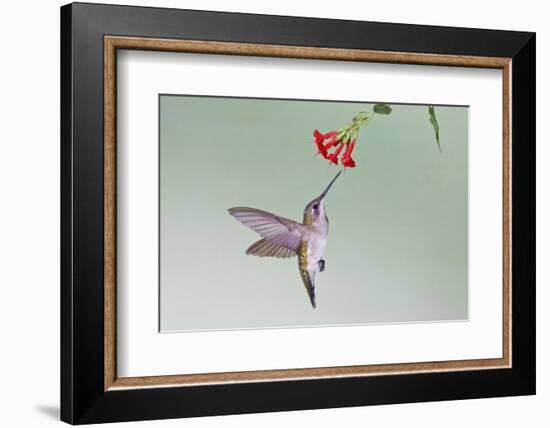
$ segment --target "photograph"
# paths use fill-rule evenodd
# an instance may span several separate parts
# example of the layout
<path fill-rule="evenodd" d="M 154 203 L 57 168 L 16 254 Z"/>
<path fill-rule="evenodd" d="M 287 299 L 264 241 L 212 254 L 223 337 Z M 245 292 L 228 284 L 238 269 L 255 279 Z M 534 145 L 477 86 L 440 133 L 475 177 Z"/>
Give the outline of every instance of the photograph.
<path fill-rule="evenodd" d="M 357 102 L 159 94 L 159 253 L 160 332 L 303 327 L 468 320 L 468 106 L 404 104 L 388 102 Z"/>

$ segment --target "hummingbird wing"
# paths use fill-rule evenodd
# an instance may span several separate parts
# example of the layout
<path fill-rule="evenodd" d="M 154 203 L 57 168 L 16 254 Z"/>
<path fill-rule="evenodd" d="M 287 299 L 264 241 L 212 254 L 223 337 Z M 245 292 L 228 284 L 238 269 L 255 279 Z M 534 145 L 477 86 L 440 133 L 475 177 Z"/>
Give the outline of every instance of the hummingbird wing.
<path fill-rule="evenodd" d="M 261 257 L 266 257 L 287 258 L 295 256 L 296 254 L 295 252 L 287 248 L 277 245 L 262 238 L 258 241 L 251 245 L 246 251 L 246 255 L 253 255 Z"/>
<path fill-rule="evenodd" d="M 282 247 L 295 253 L 299 250 L 304 227 L 301 223 L 264 211 L 252 208 L 244 207 L 235 207 L 228 210 L 229 213 L 246 226 L 255 231 L 266 241 L 277 246 Z"/>

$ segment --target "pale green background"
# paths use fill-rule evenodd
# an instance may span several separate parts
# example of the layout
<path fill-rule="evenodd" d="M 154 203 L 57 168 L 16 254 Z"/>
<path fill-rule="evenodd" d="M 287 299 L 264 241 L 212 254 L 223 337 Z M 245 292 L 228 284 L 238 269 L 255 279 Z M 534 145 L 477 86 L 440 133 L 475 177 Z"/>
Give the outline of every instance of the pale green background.
<path fill-rule="evenodd" d="M 185 330 L 255 328 L 349 324 L 465 320 L 468 316 L 468 107 L 435 107 L 441 130 L 442 153 L 438 153 L 426 106 L 394 105 L 391 116 L 377 116 L 362 130 L 354 154 L 358 167 L 347 171 L 337 180 L 327 199 L 330 234 L 325 254 L 326 270 L 317 277 L 317 309 L 312 309 L 298 273 L 296 259 L 259 258 L 245 255 L 245 249 L 260 237 L 228 215 L 227 209 L 234 206 L 251 206 L 301 221 L 304 206 L 321 192 L 338 170 L 313 153 L 312 132 L 316 127 L 325 132 L 348 123 L 357 112 L 372 109 L 372 104 L 332 102 L 219 98 L 160 95 L 160 327 L 162 331 Z"/>

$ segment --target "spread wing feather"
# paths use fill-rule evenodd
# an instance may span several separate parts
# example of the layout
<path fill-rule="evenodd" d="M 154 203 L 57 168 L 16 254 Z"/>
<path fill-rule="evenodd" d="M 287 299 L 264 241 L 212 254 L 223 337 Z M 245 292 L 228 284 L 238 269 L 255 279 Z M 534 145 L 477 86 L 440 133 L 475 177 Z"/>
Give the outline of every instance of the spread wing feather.
<path fill-rule="evenodd" d="M 263 238 L 253 244 L 246 250 L 246 254 L 251 255 L 262 257 L 288 258 L 296 255 L 295 252 L 287 248 L 277 245 L 265 240 Z"/>
<path fill-rule="evenodd" d="M 247 254 L 259 255 L 249 251 L 257 244 L 260 248 L 259 251 L 267 256 L 280 257 L 289 257 L 278 251 L 277 246 L 291 251 L 295 254 L 298 252 L 302 238 L 302 231 L 303 225 L 292 220 L 284 218 L 268 212 L 252 208 L 244 207 L 235 207 L 228 210 L 229 213 L 246 226 L 257 232 L 267 243 L 274 244 L 274 246 L 268 246 L 266 243 L 261 246 L 260 241 L 254 244 L 247 250 Z M 253 249 L 258 252 L 258 247 Z"/>

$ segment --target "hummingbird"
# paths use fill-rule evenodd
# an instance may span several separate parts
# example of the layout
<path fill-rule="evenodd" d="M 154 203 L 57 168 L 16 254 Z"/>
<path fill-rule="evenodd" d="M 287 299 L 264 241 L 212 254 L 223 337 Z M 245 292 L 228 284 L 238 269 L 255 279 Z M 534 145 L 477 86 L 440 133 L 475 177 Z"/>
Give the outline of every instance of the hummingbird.
<path fill-rule="evenodd" d="M 327 242 L 329 229 L 329 221 L 325 209 L 325 199 L 329 190 L 341 173 L 340 170 L 320 195 L 307 204 L 304 210 L 302 223 L 276 215 L 272 213 L 249 207 L 232 207 L 227 211 L 239 221 L 259 234 L 262 238 L 254 243 L 246 250 L 246 254 L 261 257 L 289 258 L 297 256 L 299 272 L 313 308 L 316 308 L 315 281 L 317 272 L 323 272 L 325 268 L 325 261 L 323 257 Z"/>

